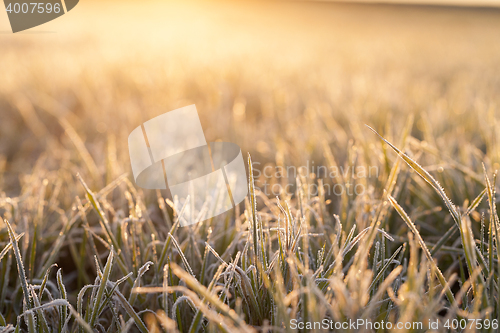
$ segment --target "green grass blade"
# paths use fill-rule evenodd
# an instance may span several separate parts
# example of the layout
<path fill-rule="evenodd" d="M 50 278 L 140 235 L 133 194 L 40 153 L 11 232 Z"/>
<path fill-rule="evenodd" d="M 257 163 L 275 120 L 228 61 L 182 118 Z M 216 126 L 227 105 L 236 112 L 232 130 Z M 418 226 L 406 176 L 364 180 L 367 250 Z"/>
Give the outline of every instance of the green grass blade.
<path fill-rule="evenodd" d="M 449 301 L 455 307 L 456 302 L 454 297 L 445 278 L 442 274 L 437 265 L 433 259 L 430 253 L 419 232 L 409 217 L 399 204 L 388 194 L 388 198 L 391 204 L 395 209 L 408 226 L 417 239 L 428 260 L 435 270 L 439 281 L 444 290 Z"/>
<path fill-rule="evenodd" d="M 108 282 L 112 267 L 113 258 L 114 256 L 113 247 L 112 247 L 109 254 L 99 286 L 96 297 L 93 303 L 92 312 L 91 318 L 89 323 L 90 327 L 94 327 L 97 318 L 98 310 L 100 305 L 103 300 L 104 291 Z"/>
<path fill-rule="evenodd" d="M 446 194 L 444 190 L 441 186 L 432 176 L 432 175 L 411 158 L 397 148 L 392 144 L 377 133 L 374 129 L 367 125 L 366 126 L 378 136 L 396 152 L 397 152 L 400 157 L 420 176 L 435 189 L 435 190 L 441 197 L 448 208 L 456 224 L 460 226 L 461 221 L 461 217 L 459 212 L 455 205 L 451 201 Z"/>
<path fill-rule="evenodd" d="M 390 265 L 394 263 L 393 262 L 396 257 L 402 249 L 403 247 L 403 245 L 401 245 L 393 254 L 387 261 L 383 266 L 378 272 L 377 275 L 373 280 L 369 288 L 370 291 L 376 283 L 382 278 L 384 274 L 387 270 Z"/>
<path fill-rule="evenodd" d="M 57 272 L 57 283 L 59 290 L 61 298 L 67 301 L 68 296 L 67 293 L 66 288 L 63 282 L 62 275 L 62 271 L 60 268 Z M 66 305 L 61 305 L 63 306 L 59 307 L 60 322 L 59 321 L 60 332 L 63 332 L 65 328 L 68 315 L 68 310 Z"/>
<path fill-rule="evenodd" d="M 18 269 L 18 273 L 20 281 L 24 296 L 25 303 L 27 308 L 30 309 L 32 308 L 32 304 L 30 294 L 28 290 L 28 284 L 20 252 L 15 234 L 13 229 L 8 221 L 4 220 L 7 226 L 10 239 L 16 260 L 17 267 Z"/>

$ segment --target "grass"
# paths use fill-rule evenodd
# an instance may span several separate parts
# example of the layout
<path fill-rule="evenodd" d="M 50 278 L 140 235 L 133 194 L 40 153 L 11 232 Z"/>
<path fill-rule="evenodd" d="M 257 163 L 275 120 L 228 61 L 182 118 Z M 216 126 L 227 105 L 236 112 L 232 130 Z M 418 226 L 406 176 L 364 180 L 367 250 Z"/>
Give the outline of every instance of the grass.
<path fill-rule="evenodd" d="M 496 332 L 491 320 L 500 318 L 500 225 L 496 177 L 500 164 L 498 71 L 500 55 L 496 33 L 500 27 L 498 11 L 299 4 L 147 4 L 140 8 L 129 2 L 118 8 L 116 17 L 104 19 L 93 2 L 77 7 L 81 14 L 63 24 L 68 33 L 53 38 L 27 34 L 15 40 L 0 36 L 8 47 L 1 55 L 0 113 L 0 332 L 296 332 L 292 321 L 342 323 L 361 319 L 373 322 L 422 322 L 422 329 L 394 329 L 386 331 L 424 332 L 429 322 L 439 322 L 438 332 Z M 138 189 L 131 176 L 126 136 L 141 123 L 165 111 L 196 103 L 207 139 L 235 142 L 246 152 L 249 190 L 246 201 L 227 213 L 193 226 L 179 227 L 186 207 L 177 207 L 167 191 Z M 274 172 L 313 163 L 339 172 L 331 175 L 304 169 L 292 174 Z M 376 174 L 367 177 L 350 171 L 374 166 Z M 468 322 L 467 329 L 446 329 L 455 320 Z M 362 192 L 331 193 L 337 184 L 343 189 L 364 188 Z M 483 327 L 475 330 L 468 326 L 480 318 Z M 119 37 L 110 27 L 123 27 Z M 124 26 L 120 16 L 135 24 Z M 302 331 L 324 331 L 318 327 Z M 360 330 L 339 328 L 339 332 Z"/>

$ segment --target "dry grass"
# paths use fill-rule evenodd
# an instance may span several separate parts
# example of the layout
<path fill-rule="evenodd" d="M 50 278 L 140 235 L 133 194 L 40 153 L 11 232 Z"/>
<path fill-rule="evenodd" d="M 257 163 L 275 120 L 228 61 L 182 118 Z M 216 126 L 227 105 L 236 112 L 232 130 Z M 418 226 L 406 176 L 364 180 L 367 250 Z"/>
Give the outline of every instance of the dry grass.
<path fill-rule="evenodd" d="M 418 7 L 384 7 L 314 4 L 142 3 L 82 2 L 73 12 L 43 27 L 58 33 L 0 35 L 0 216 L 5 220 L 0 229 L 0 324 L 5 332 L 17 330 L 33 332 L 204 331 L 216 332 L 293 331 L 290 320 L 319 321 L 325 318 L 338 322 L 360 319 L 385 322 L 440 321 L 441 327 L 449 319 L 498 319 L 500 315 L 499 227 L 495 174 L 500 165 L 499 113 L 500 11 Z M 128 133 L 144 121 L 169 110 L 195 103 L 208 141 L 235 141 L 254 161 L 248 200 L 232 212 L 190 227 L 178 227 L 180 211 L 173 209 L 167 192 L 138 189 L 132 181 L 127 145 Z M 265 179 L 261 172 L 265 166 L 304 166 L 309 162 L 330 167 L 377 167 L 376 177 L 354 177 L 349 173 L 332 177 L 302 173 L 298 177 Z M 312 191 L 312 185 L 361 185 L 367 190 L 358 195 L 333 195 L 327 191 Z M 290 191 L 267 196 L 260 191 L 266 181 L 272 184 L 293 184 Z M 368 124 L 392 145 L 386 144 L 363 124 Z"/>

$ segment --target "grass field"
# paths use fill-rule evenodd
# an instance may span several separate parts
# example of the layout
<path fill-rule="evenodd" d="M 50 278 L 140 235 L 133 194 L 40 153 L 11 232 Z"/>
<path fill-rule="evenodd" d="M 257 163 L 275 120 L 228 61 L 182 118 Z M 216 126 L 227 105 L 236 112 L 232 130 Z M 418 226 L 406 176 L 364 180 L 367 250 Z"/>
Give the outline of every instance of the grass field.
<path fill-rule="evenodd" d="M 497 212 L 496 171 L 500 166 L 500 10 L 441 7 L 391 6 L 280 2 L 110 2 L 84 1 L 60 19 L 26 32 L 10 35 L 7 17 L 0 14 L 0 216 L 0 332 L 198 332 L 295 332 L 300 323 L 328 321 L 337 332 L 379 331 L 424 332 L 437 321 L 435 332 L 496 332 L 500 315 L 500 223 Z M 165 112 L 193 103 L 197 106 L 207 141 L 230 141 L 239 145 L 248 161 L 250 191 L 244 206 L 194 226 L 178 227 L 181 210 L 174 208 L 168 191 L 144 190 L 134 185 L 126 141 L 129 133 L 143 122 Z M 393 329 L 334 327 L 357 319 L 394 325 Z M 415 323 L 412 328 L 397 328 L 396 323 Z M 320 326 L 302 331 L 325 331 Z"/>

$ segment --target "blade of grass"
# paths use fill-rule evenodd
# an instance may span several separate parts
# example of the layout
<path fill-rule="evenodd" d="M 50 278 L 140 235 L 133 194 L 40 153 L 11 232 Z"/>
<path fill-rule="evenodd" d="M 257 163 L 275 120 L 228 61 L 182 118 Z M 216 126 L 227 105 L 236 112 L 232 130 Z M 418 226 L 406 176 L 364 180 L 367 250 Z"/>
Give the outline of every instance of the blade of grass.
<path fill-rule="evenodd" d="M 36 312 L 38 320 L 37 325 L 38 331 L 41 332 L 48 333 L 49 331 L 47 321 L 43 312 L 41 309 L 36 310 Z M 34 307 L 38 307 L 40 306 L 40 302 L 32 285 L 29 286 L 29 287 L 33 301 L 33 303 Z M 39 321 L 40 324 L 38 324 Z"/>
<path fill-rule="evenodd" d="M 384 265 L 380 270 L 377 275 L 373 280 L 369 288 L 370 291 L 376 283 L 383 277 L 383 275 L 390 265 L 393 264 L 393 261 L 399 253 L 403 247 L 403 245 L 401 245 L 393 254 L 387 261 Z"/>
<path fill-rule="evenodd" d="M 441 285 L 444 289 L 449 302 L 453 305 L 457 304 L 445 278 L 439 269 L 437 265 L 433 259 L 429 251 L 420 234 L 415 226 L 409 217 L 399 204 L 388 194 L 388 198 L 391 204 L 395 209 L 408 226 L 417 239 L 421 247 L 427 258 L 431 264 L 434 268 L 438 279 Z"/>
<path fill-rule="evenodd" d="M 159 261 L 157 267 L 157 274 L 159 274 L 159 270 L 163 267 L 167 258 L 167 254 L 169 247 L 171 243 L 171 236 L 170 238 L 168 235 L 161 253 Z M 185 201 L 185 202 L 178 215 L 175 221 L 170 230 L 169 234 L 174 235 L 174 234 L 177 229 L 181 219 L 183 216 L 185 210 L 189 201 L 189 196 Z"/>
<path fill-rule="evenodd" d="M 57 270 L 57 282 L 61 298 L 67 301 L 67 292 L 63 282 L 62 275 L 62 269 Z M 65 328 L 68 314 L 67 313 L 68 310 L 66 305 L 62 305 L 59 309 L 60 319 L 59 326 L 60 332 L 63 332 Z"/>
<path fill-rule="evenodd" d="M 494 237 L 491 234 L 491 230 L 493 230 L 495 238 L 496 244 L 497 259 L 500 259 L 500 234 L 499 230 L 500 224 L 496 210 L 495 199 L 495 190 L 494 183 L 493 187 L 487 175 L 486 170 L 484 170 L 486 183 L 487 187 L 488 199 L 490 210 L 490 239 Z M 489 249 L 490 259 L 490 270 L 493 270 L 493 252 L 492 248 Z M 500 299 L 497 297 L 497 315 L 500 319 Z M 498 275 L 497 286 L 500 286 L 500 263 L 497 266 L 498 271 Z M 494 246 L 491 241 L 490 241 L 490 247 Z M 483 168 L 485 168 L 483 164 Z"/>
<path fill-rule="evenodd" d="M 113 259 L 114 255 L 113 247 L 112 246 L 104 269 L 102 278 L 100 282 L 96 297 L 93 303 L 92 310 L 92 314 L 89 323 L 90 327 L 94 327 L 97 317 L 99 305 L 101 304 L 105 289 L 111 272 Z"/>
<path fill-rule="evenodd" d="M 373 129 L 367 125 L 366 126 L 371 130 L 393 149 L 408 165 L 428 183 L 433 187 L 436 192 L 440 195 L 448 208 L 456 224 L 459 228 L 463 247 L 469 274 L 473 273 L 477 264 L 476 261 L 476 251 L 479 251 L 474 244 L 474 242 L 470 243 L 470 237 L 473 237 L 469 224 L 462 226 L 462 217 L 458 209 L 451 201 L 446 194 L 444 190 L 436 180 L 423 168 L 420 165 L 381 136 Z M 478 276 L 478 281 L 481 285 L 484 283 L 483 279 Z M 481 261 L 484 267 L 487 265 Z M 476 287 L 474 283 L 472 287 Z"/>
<path fill-rule="evenodd" d="M 154 262 L 148 261 L 140 268 L 137 276 L 132 287 L 133 288 L 139 287 L 141 284 L 141 279 L 144 274 L 148 271 L 150 266 L 155 264 L 152 263 Z M 132 292 L 129 298 L 129 303 L 133 306 L 137 297 L 137 294 L 133 293 Z"/>
<path fill-rule="evenodd" d="M 420 176 L 435 189 L 435 190 L 441 197 L 445 203 L 449 210 L 456 224 L 460 226 L 461 221 L 461 217 L 459 212 L 456 207 L 451 201 L 446 194 L 444 190 L 441 186 L 432 176 L 432 175 L 423 168 L 416 162 L 388 141 L 385 139 L 372 128 L 370 126 L 366 125 L 368 128 L 378 136 L 396 152 L 397 152 L 400 157 Z"/>
<path fill-rule="evenodd" d="M 252 230 L 253 249 L 254 253 L 254 262 L 261 261 L 259 257 L 258 236 L 257 228 L 258 228 L 257 206 L 255 192 L 253 173 L 253 169 L 252 162 L 250 154 L 248 154 L 249 181 L 250 204 L 251 206 Z M 259 280 L 258 276 L 256 280 Z"/>
<path fill-rule="evenodd" d="M 18 273 L 20 281 L 24 296 L 25 303 L 28 310 L 32 308 L 32 304 L 30 294 L 28 290 L 28 285 L 25 272 L 16 237 L 13 229 L 8 221 L 4 220 L 7 226 L 9 235 L 16 260 L 17 267 L 18 269 Z"/>

